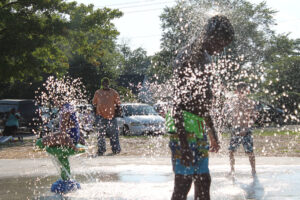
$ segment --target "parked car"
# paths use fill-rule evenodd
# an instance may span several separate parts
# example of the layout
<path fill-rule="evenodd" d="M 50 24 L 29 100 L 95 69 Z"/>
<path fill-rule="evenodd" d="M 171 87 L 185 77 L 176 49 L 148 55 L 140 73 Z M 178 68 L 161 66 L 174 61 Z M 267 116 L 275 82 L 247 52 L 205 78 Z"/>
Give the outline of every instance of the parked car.
<path fill-rule="evenodd" d="M 0 101 L 0 112 L 1 126 L 5 126 L 5 118 L 12 108 L 15 108 L 17 112 L 19 112 L 21 116 L 19 120 L 19 124 L 23 131 L 30 131 L 34 128 L 36 128 L 36 121 L 39 117 L 37 111 L 38 107 L 35 105 L 35 101 L 31 99 L 3 99 L 1 100 Z"/>
<path fill-rule="evenodd" d="M 154 109 L 153 107 L 147 104 L 137 103 L 123 103 L 125 104 L 121 104 L 122 109 L 122 113 L 121 117 L 117 118 L 118 126 L 121 131 L 122 135 L 135 135 L 156 134 L 161 134 L 165 133 L 165 119 L 158 114 Z"/>
<path fill-rule="evenodd" d="M 256 110 L 259 112 L 258 117 L 255 123 L 256 124 L 259 126 L 268 125 L 272 123 L 274 123 L 280 125 L 280 126 L 283 125 L 284 121 L 285 113 L 282 109 L 274 107 L 274 106 L 262 102 L 258 102 L 256 106 Z"/>

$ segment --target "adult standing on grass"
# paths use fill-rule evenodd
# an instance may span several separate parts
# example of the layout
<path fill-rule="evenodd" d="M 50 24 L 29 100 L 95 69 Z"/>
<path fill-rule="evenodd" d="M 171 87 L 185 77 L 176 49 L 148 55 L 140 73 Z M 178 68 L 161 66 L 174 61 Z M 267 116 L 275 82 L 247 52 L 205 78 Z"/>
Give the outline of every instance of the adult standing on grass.
<path fill-rule="evenodd" d="M 249 156 L 250 166 L 251 164 L 252 175 L 255 176 L 256 174 L 255 160 L 255 156 L 253 152 L 253 138 L 251 129 L 254 124 L 257 114 L 255 110 L 255 102 L 248 98 L 247 96 L 250 92 L 249 86 L 245 83 L 241 83 L 237 85 L 236 92 L 237 97 L 230 101 L 229 107 L 232 107 L 228 115 L 231 117 L 231 128 L 232 126 L 231 137 L 229 147 L 229 152 L 230 164 L 231 168 L 230 175 L 234 175 L 235 170 L 234 166 L 235 164 L 234 153 L 241 144 L 243 145 L 245 153 Z"/>
<path fill-rule="evenodd" d="M 193 40 L 192 42 L 179 52 L 175 61 L 175 78 L 174 111 L 173 115 L 174 119 L 174 125 L 173 130 L 167 119 L 167 126 L 170 131 L 175 133 L 171 135 L 170 146 L 172 153 L 172 158 L 173 170 L 175 174 L 174 188 L 172 200 L 185 200 L 194 180 L 195 190 L 194 198 L 202 200 L 210 200 L 210 190 L 211 178 L 208 166 L 208 153 L 209 145 L 207 139 L 207 132 L 210 139 L 210 150 L 217 153 L 219 149 L 219 142 L 210 113 L 213 96 L 212 94 L 211 71 L 208 64 L 210 63 L 210 55 L 220 52 L 229 44 L 232 42 L 234 35 L 234 30 L 229 20 L 224 16 L 217 15 L 209 19 L 201 35 Z"/>
<path fill-rule="evenodd" d="M 117 154 L 121 152 L 121 149 L 119 141 L 119 134 L 116 117 L 116 113 L 121 103 L 119 95 L 114 89 L 110 88 L 110 80 L 106 77 L 101 80 L 101 88 L 96 91 L 93 98 L 92 103 L 96 108 L 96 118 L 95 122 L 97 127 L 98 137 L 98 155 L 101 156 L 106 152 L 106 145 L 105 138 L 108 133 L 113 154 Z"/>

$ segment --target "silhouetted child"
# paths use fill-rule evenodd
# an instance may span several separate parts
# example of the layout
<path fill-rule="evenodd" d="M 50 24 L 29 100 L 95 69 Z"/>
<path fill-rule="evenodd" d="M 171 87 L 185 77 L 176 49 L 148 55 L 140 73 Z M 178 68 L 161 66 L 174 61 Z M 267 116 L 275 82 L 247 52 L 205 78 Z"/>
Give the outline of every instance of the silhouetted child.
<path fill-rule="evenodd" d="M 171 135 L 170 146 L 172 153 L 172 158 L 173 170 L 175 174 L 174 188 L 172 200 L 186 199 L 192 183 L 194 180 L 195 190 L 194 199 L 210 200 L 210 189 L 211 179 L 208 166 L 208 155 L 209 145 L 207 139 L 207 133 L 210 138 L 210 150 L 217 153 L 220 147 L 218 139 L 210 113 L 211 105 L 213 99 L 211 81 L 210 82 L 211 74 L 209 67 L 205 65 L 210 63 L 210 55 L 223 51 L 223 48 L 232 42 L 234 35 L 234 30 L 229 20 L 224 16 L 217 15 L 209 19 L 201 35 L 179 52 L 175 61 L 175 76 L 174 111 L 173 115 L 174 121 L 173 127 L 169 115 L 167 118 L 167 126 L 170 132 L 175 132 Z"/>
<path fill-rule="evenodd" d="M 229 147 L 229 154 L 231 170 L 230 175 L 234 175 L 235 170 L 234 167 L 235 161 L 234 157 L 234 153 L 241 144 L 243 145 L 245 152 L 249 157 L 249 159 L 252 171 L 252 175 L 254 176 L 256 175 L 255 162 L 255 156 L 253 152 L 253 138 L 251 129 L 254 124 L 255 119 L 257 115 L 255 108 L 255 102 L 248 98 L 247 96 L 250 92 L 249 88 L 246 83 L 241 83 L 237 85 L 236 92 L 237 97 L 230 101 L 229 107 L 231 107 L 230 112 L 227 114 L 230 118 L 232 131 L 231 132 L 231 137 Z"/>

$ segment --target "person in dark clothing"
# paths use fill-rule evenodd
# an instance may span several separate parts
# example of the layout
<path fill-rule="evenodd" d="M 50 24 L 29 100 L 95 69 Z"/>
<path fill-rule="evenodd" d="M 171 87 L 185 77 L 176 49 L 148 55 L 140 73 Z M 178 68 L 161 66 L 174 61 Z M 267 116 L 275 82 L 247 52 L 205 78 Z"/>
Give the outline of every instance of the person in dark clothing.
<path fill-rule="evenodd" d="M 96 118 L 95 123 L 97 127 L 98 137 L 98 150 L 97 155 L 102 156 L 106 151 L 106 145 L 105 138 L 108 133 L 110 138 L 110 142 L 113 154 L 118 154 L 121 152 L 121 148 L 119 140 L 119 133 L 116 119 L 118 107 L 120 107 L 121 103 L 119 93 L 110 87 L 110 80 L 106 77 L 101 80 L 101 88 L 96 91 L 93 98 L 92 103 L 96 109 Z"/>
<path fill-rule="evenodd" d="M 174 65 L 175 84 L 173 112 L 171 115 L 173 122 L 169 123 L 167 118 L 167 126 L 172 134 L 170 140 L 170 146 L 172 154 L 172 158 L 173 170 L 175 174 L 174 187 L 172 200 L 185 200 L 190 189 L 193 181 L 195 186 L 195 199 L 210 200 L 210 189 L 211 179 L 208 167 L 208 150 L 216 153 L 220 149 L 218 138 L 210 112 L 213 96 L 212 91 L 212 87 L 210 63 L 210 56 L 223 50 L 223 48 L 232 42 L 234 37 L 234 30 L 229 20 L 224 16 L 217 15 L 209 19 L 200 36 L 196 38 L 179 52 L 176 58 Z M 210 142 L 210 147 L 208 143 L 207 136 L 209 136 Z"/>
<path fill-rule="evenodd" d="M 255 157 L 253 149 L 253 140 L 252 129 L 258 114 L 255 109 L 256 103 L 246 96 L 250 94 L 250 89 L 246 83 L 241 83 L 237 85 L 236 92 L 236 97 L 231 99 L 230 100 L 230 106 L 231 108 L 228 115 L 231 117 L 231 135 L 230 142 L 228 150 L 229 150 L 229 154 L 231 170 L 229 175 L 234 176 L 235 172 L 235 167 L 234 169 L 235 161 L 234 154 L 240 145 L 242 144 L 244 148 L 245 152 L 249 157 L 250 165 L 252 170 L 251 172 L 253 177 L 256 177 Z"/>

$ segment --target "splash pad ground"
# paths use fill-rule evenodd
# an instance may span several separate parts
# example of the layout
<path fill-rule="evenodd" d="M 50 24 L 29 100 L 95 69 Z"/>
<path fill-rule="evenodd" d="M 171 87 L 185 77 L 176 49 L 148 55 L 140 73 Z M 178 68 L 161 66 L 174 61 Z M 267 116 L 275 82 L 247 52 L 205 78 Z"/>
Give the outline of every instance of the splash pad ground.
<path fill-rule="evenodd" d="M 42 199 L 46 200 L 55 199 L 86 200 L 91 199 L 126 200 L 132 199 L 139 200 L 156 199 L 161 200 L 170 199 L 173 187 L 173 177 L 168 146 L 168 137 L 120 137 L 122 148 L 121 154 L 111 157 L 109 141 L 107 139 L 107 154 L 102 157 L 93 157 L 89 155 L 78 156 L 71 158 L 72 175 L 81 185 L 81 190 L 64 195 L 63 197 L 50 192 L 51 184 L 57 180 L 58 173 L 51 160 L 45 152 L 33 152 L 33 142 L 34 136 L 24 137 L 24 143 L 17 142 L 7 146 L 1 146 L 0 155 L 0 199 Z M 229 170 L 229 163 L 225 143 L 219 154 L 211 154 L 210 166 L 212 178 L 212 199 L 219 200 L 268 199 L 279 199 L 294 200 L 299 199 L 300 193 L 299 189 L 300 179 L 300 156 L 298 150 L 290 148 L 291 144 L 300 142 L 299 138 L 292 135 L 286 136 L 254 136 L 256 150 L 258 179 L 253 179 L 250 174 L 250 167 L 248 161 L 241 148 L 237 154 L 236 179 L 225 177 Z M 193 193 L 191 189 L 188 200 L 193 199 Z M 291 147 L 299 147 L 298 144 Z M 274 148 L 270 146 L 273 142 Z"/>
<path fill-rule="evenodd" d="M 170 199 L 173 186 L 173 176 L 169 157 L 148 158 L 121 156 L 103 156 L 105 157 L 87 158 L 75 158 L 70 160 L 73 167 L 73 175 L 80 181 L 82 189 L 63 196 L 57 195 L 50 192 L 51 183 L 56 179 L 56 171 L 50 159 L 21 159 L 17 160 L 9 159 L 1 161 L 0 172 L 0 199 L 67 199 L 74 200 L 101 199 L 117 200 L 134 199 L 156 199 L 161 200 Z M 211 189 L 212 199 L 219 200 L 268 199 L 272 200 L 280 199 L 293 200 L 299 199 L 300 193 L 299 189 L 300 179 L 300 158 L 292 157 L 257 157 L 257 178 L 252 178 L 250 174 L 250 167 L 246 157 L 241 157 L 237 158 L 236 173 L 235 179 L 225 176 L 229 170 L 228 160 L 227 157 L 211 157 L 210 166 L 212 178 L 212 185 Z M 188 199 L 193 199 L 193 192 L 190 192 Z"/>

